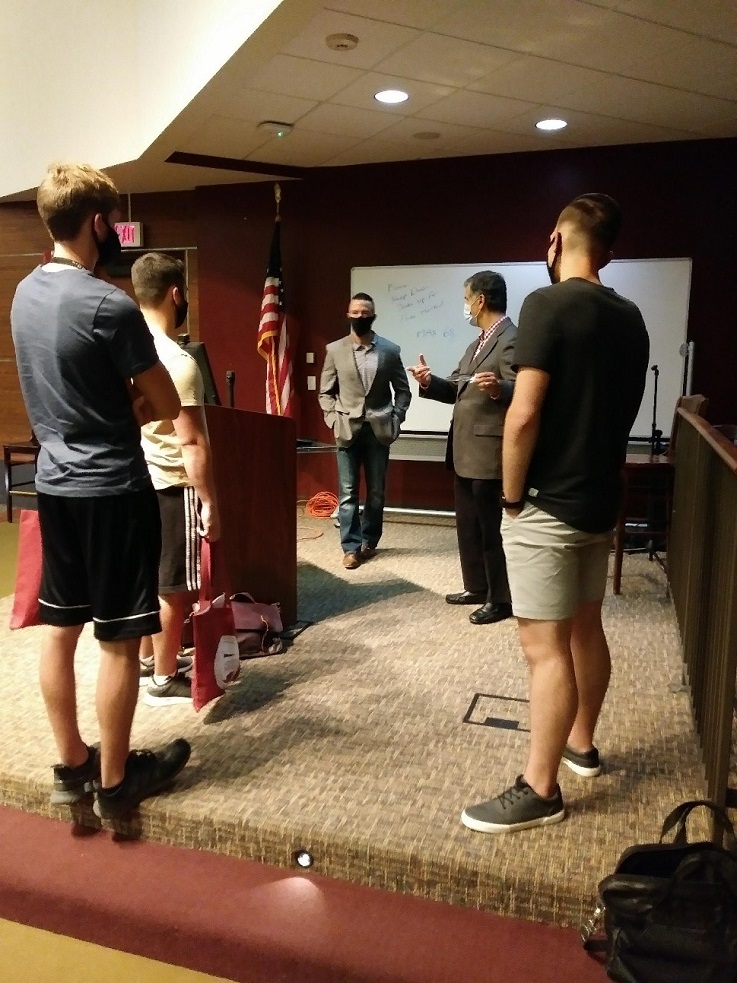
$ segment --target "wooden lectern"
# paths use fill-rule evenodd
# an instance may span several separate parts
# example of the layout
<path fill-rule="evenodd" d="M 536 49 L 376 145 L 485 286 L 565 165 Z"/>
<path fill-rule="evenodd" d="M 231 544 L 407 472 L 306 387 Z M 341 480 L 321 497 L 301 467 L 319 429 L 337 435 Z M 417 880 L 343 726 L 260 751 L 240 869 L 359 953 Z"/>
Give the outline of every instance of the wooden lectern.
<path fill-rule="evenodd" d="M 221 515 L 223 544 L 232 591 L 245 591 L 261 602 L 280 602 L 284 627 L 297 621 L 296 488 L 296 427 L 293 419 L 214 405 L 206 405 L 205 410 L 212 451 L 215 483 Z"/>

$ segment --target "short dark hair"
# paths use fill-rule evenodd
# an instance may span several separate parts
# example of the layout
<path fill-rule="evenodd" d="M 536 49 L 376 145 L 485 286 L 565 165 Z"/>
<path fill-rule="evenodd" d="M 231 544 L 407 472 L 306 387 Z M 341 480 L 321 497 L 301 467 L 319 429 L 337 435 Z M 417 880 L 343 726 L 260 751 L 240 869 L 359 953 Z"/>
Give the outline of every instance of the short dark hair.
<path fill-rule="evenodd" d="M 464 282 L 464 286 L 468 286 L 472 294 L 482 294 L 486 300 L 486 305 L 490 310 L 501 313 L 506 313 L 507 307 L 507 290 L 504 278 L 499 274 L 490 270 L 484 270 L 474 274 Z"/>
<path fill-rule="evenodd" d="M 144 307 L 156 307 L 161 304 L 170 288 L 175 285 L 183 294 L 186 286 L 185 268 L 182 261 L 162 252 L 149 252 L 138 258 L 132 265 L 131 276 L 134 291 L 139 304 Z"/>
<path fill-rule="evenodd" d="M 352 296 L 351 300 L 358 300 L 368 302 L 375 306 L 374 301 L 372 297 L 366 293 L 362 292 L 358 292 Z"/>
<path fill-rule="evenodd" d="M 597 193 L 586 193 L 575 198 L 561 213 L 557 224 L 569 223 L 573 225 L 578 233 L 590 243 L 607 251 L 611 249 L 619 234 L 622 222 L 622 212 L 618 203 L 609 195 Z"/>

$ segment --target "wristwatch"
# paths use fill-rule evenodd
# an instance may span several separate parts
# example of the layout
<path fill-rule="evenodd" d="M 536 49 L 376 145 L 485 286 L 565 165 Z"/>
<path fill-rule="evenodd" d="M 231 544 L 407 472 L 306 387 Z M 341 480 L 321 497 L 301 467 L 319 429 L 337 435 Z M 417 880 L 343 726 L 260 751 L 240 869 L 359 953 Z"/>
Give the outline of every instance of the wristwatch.
<path fill-rule="evenodd" d="M 524 504 L 524 499 L 515 502 L 511 502 L 506 499 L 502 493 L 500 497 L 500 502 L 502 509 L 508 510 L 512 510 L 521 509 Z"/>

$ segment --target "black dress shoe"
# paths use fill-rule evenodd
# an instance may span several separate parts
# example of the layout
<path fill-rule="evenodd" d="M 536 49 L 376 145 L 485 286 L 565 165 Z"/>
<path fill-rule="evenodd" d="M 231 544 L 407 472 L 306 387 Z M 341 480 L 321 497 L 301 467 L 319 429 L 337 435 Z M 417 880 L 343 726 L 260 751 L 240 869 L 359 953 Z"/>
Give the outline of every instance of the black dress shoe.
<path fill-rule="evenodd" d="M 486 591 L 480 592 L 473 592 L 465 590 L 457 593 L 451 593 L 446 595 L 445 599 L 448 604 L 459 605 L 481 604 L 485 601 L 487 596 Z"/>
<path fill-rule="evenodd" d="M 506 619 L 512 616 L 512 608 L 511 604 L 503 604 L 485 603 L 478 609 L 469 615 L 470 623 L 478 625 L 495 623 Z"/>

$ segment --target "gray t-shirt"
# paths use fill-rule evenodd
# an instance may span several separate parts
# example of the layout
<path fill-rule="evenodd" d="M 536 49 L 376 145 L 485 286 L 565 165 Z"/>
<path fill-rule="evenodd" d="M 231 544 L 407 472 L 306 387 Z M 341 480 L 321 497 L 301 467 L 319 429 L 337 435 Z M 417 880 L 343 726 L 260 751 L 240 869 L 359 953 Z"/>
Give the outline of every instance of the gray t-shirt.
<path fill-rule="evenodd" d="M 157 364 L 158 359 L 152 336 L 136 304 L 120 289 L 80 269 L 51 264 L 34 269 L 17 287 L 11 310 L 11 325 L 21 387 L 31 425 L 41 447 L 38 459 L 36 485 L 38 492 L 67 497 L 100 497 L 139 491 L 151 485 L 140 442 L 140 428 L 134 418 L 126 381 Z"/>

